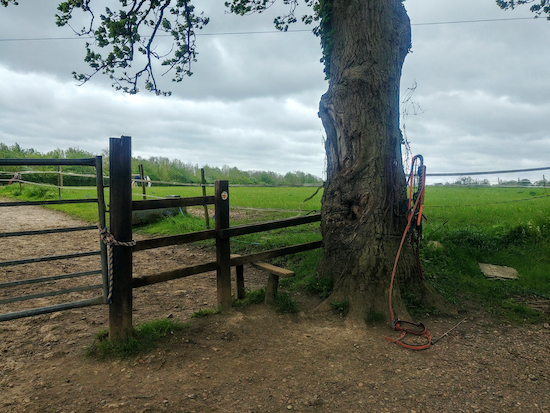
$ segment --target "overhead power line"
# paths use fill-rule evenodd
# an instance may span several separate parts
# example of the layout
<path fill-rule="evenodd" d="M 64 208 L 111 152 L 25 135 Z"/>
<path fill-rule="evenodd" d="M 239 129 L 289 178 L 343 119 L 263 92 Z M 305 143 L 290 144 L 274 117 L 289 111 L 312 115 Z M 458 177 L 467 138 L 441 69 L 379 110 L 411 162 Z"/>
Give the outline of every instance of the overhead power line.
<path fill-rule="evenodd" d="M 435 22 L 415 23 L 411 23 L 411 26 L 423 26 L 440 25 L 463 24 L 476 23 L 499 22 L 509 21 L 530 20 L 544 20 L 534 17 L 524 17 L 520 18 L 485 19 L 475 20 L 467 20 L 453 21 Z M 276 30 L 258 31 L 236 32 L 201 33 L 196 33 L 196 36 L 224 36 L 247 35 L 270 34 L 295 33 L 311 32 L 311 29 L 299 29 L 297 30 L 291 30 L 284 32 Z M 69 37 L 48 37 L 26 38 L 0 38 L 0 42 L 17 42 L 40 41 L 72 40 L 87 39 L 93 39 L 93 37 L 83 36 L 73 36 Z M 172 35 L 156 35 L 162 37 L 168 37 Z"/>
<path fill-rule="evenodd" d="M 431 177 L 438 176 L 462 176 L 481 175 L 500 174 L 507 173 L 528 172 L 535 171 L 550 170 L 550 165 L 549 167 L 533 168 L 527 169 L 505 170 L 494 171 L 478 172 L 470 172 L 448 173 L 428 173 L 425 175 Z"/>
<path fill-rule="evenodd" d="M 473 23 L 496 22 L 506 21 L 529 20 L 537 20 L 537 17 L 524 17 L 522 18 L 511 18 L 491 19 L 469 20 L 452 21 L 440 22 L 435 22 L 415 23 L 411 23 L 411 26 L 418 26 L 441 25 L 460 24 Z"/>

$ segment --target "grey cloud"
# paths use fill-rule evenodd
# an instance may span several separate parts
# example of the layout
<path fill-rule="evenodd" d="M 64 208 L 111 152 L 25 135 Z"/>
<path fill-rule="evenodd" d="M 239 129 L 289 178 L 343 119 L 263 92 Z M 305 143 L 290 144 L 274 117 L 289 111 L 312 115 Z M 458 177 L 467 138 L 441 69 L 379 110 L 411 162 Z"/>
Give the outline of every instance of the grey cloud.
<path fill-rule="evenodd" d="M 270 169 L 280 173 L 300 169 L 320 176 L 324 166 L 321 124 L 317 115 L 319 98 L 328 89 L 322 69 L 319 41 L 310 33 L 235 35 L 211 36 L 207 34 L 273 30 L 272 19 L 286 9 L 282 2 L 266 14 L 242 17 L 225 14 L 220 2 L 196 2 L 213 19 L 197 39 L 199 53 L 193 76 L 177 84 L 170 83 L 170 74 L 160 78 L 161 86 L 174 92 L 171 98 L 160 98 L 143 93 L 136 96 L 124 96 L 111 90 L 109 80 L 98 75 L 88 84 L 77 88 L 69 73 L 89 70 L 84 63 L 84 40 L 33 42 L 0 42 L 0 141 L 45 151 L 73 146 L 98 153 L 108 145 L 107 137 L 125 134 L 133 136 L 133 155 L 178 158 L 185 162 L 222 166 L 226 164 L 244 169 Z M 416 80 L 418 87 L 413 98 L 426 112 L 406 119 L 407 135 L 414 153 L 423 153 L 430 172 L 477 170 L 546 166 L 550 142 L 545 123 L 550 109 L 549 21 L 523 21 L 413 26 L 413 53 L 406 58 L 401 88 L 406 89 Z M 509 12 L 501 12 L 493 1 L 466 0 L 451 2 L 444 0 L 411 0 L 405 3 L 413 23 L 519 17 L 532 16 L 527 8 Z M 71 29 L 58 29 L 54 23 L 55 2 L 21 2 L 21 6 L 0 10 L 0 37 L 72 37 Z M 168 43 L 159 45 L 159 50 L 168 50 Z"/>

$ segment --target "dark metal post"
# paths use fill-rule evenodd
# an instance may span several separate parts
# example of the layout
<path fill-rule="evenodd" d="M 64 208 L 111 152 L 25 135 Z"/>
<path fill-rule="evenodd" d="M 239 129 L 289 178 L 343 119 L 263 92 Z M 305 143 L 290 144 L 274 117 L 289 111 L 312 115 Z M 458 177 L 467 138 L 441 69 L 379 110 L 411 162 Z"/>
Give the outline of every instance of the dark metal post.
<path fill-rule="evenodd" d="M 101 229 L 106 228 L 106 209 L 104 193 L 103 171 L 102 156 L 96 156 L 96 182 L 98 205 L 98 218 Z M 107 247 L 100 239 L 101 262 L 103 290 L 103 295 L 106 303 L 108 295 L 108 268 Z"/>
<path fill-rule="evenodd" d="M 230 245 L 230 238 L 222 239 L 219 233 L 221 229 L 229 228 L 229 200 L 228 181 L 225 180 L 221 181 L 217 180 L 215 183 L 215 228 L 217 232 L 216 237 L 217 282 L 217 294 L 218 304 L 224 309 L 230 309 L 232 304 L 231 289 Z"/>
<path fill-rule="evenodd" d="M 204 168 L 201 168 L 201 180 L 202 192 L 203 196 L 206 196 L 206 188 L 205 173 Z M 205 203 L 204 208 L 205 215 L 206 227 L 208 229 L 210 229 L 209 215 L 208 211 L 208 207 Z"/>
<path fill-rule="evenodd" d="M 131 137 L 123 136 L 119 138 L 110 138 L 110 232 L 118 242 L 132 242 L 132 203 L 131 180 Z M 112 246 L 113 260 L 113 275 L 112 296 L 109 308 L 109 338 L 114 341 L 124 341 L 132 334 L 132 247 Z"/>

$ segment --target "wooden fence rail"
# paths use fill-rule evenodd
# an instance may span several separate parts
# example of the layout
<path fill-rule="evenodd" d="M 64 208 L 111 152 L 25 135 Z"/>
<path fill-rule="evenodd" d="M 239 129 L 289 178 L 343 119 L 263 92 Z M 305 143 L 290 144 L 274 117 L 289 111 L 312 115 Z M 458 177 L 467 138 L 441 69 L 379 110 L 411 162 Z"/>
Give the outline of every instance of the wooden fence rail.
<path fill-rule="evenodd" d="M 312 214 L 312 215 L 289 218 L 264 222 L 262 223 L 246 224 L 235 226 L 225 229 L 220 230 L 220 237 L 227 238 L 272 230 L 301 225 L 320 221 L 320 214 Z"/>
<path fill-rule="evenodd" d="M 133 211 L 163 208 L 162 209 L 182 207 L 194 206 L 198 206 L 210 204 L 214 204 L 214 196 L 202 196 L 198 197 L 176 198 L 165 199 L 147 200 L 140 200 L 132 201 L 132 209 Z"/>
<path fill-rule="evenodd" d="M 133 251 L 138 251 L 167 246 L 201 241 L 209 239 L 216 239 L 216 230 L 204 230 L 195 232 L 183 234 L 164 237 L 158 237 L 145 240 L 137 241 Z"/>

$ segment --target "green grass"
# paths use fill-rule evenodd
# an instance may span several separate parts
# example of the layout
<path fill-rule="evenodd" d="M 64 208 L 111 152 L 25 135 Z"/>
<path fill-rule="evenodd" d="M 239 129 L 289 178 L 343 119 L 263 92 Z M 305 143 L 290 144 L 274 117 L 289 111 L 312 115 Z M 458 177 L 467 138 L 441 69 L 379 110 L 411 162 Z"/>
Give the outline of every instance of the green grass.
<path fill-rule="evenodd" d="M 139 325 L 134 328 L 132 337 L 125 341 L 117 343 L 110 340 L 107 335 L 106 329 L 97 334 L 94 342 L 86 351 L 87 355 L 102 360 L 104 359 L 115 358 L 121 359 L 145 353 L 156 347 L 159 341 L 177 331 L 187 328 L 187 325 L 168 319 L 160 319 Z"/>
<path fill-rule="evenodd" d="M 550 239 L 518 239 L 512 234 L 496 234 L 490 231 L 475 231 L 470 238 L 465 231 L 455 231 L 451 230 L 441 234 L 440 238 L 444 248 L 436 250 L 428 247 L 422 248 L 423 267 L 429 280 L 448 300 L 458 303 L 465 299 L 480 301 L 496 312 L 502 312 L 501 308 L 510 308 L 509 303 L 503 307 L 503 303 L 512 296 L 519 297 L 518 303 L 538 296 L 550 297 L 550 263 L 548 259 L 550 252 Z M 477 263 L 487 263 L 512 267 L 519 272 L 519 280 L 489 280 L 481 272 Z"/>
<path fill-rule="evenodd" d="M 274 304 L 278 313 L 283 314 L 294 314 L 298 312 L 297 302 L 293 299 L 291 294 L 287 292 L 277 292 L 275 295 Z"/>
<path fill-rule="evenodd" d="M 298 312 L 297 302 L 293 299 L 291 294 L 287 292 L 278 292 L 275 296 L 274 303 L 276 310 L 279 314 L 293 314 Z M 257 290 L 247 292 L 245 299 L 233 300 L 233 307 L 238 308 L 242 308 L 254 304 L 262 304 L 265 300 L 265 293 L 266 295 L 265 287 Z"/>
<path fill-rule="evenodd" d="M 303 201 L 315 193 L 317 187 L 230 187 L 230 206 L 235 207 L 245 208 L 276 209 L 298 211 Z M 60 198 L 56 188 L 23 184 L 23 192 L 19 191 L 19 185 L 0 186 L 0 195 L 24 201 L 44 199 L 52 200 Z M 155 187 L 147 188 L 147 194 L 152 197 L 148 199 L 164 198 L 168 195 L 179 195 L 183 197 L 191 197 L 202 196 L 202 188 L 190 186 Z M 49 208 L 60 210 L 78 218 L 91 222 L 97 222 L 97 208 L 95 204 L 80 204 L 76 205 L 64 205 L 54 206 Z M 74 199 L 97 198 L 97 192 L 95 187 L 83 187 L 78 189 L 66 188 L 62 189 L 61 199 Z M 320 210 L 322 190 L 312 199 L 304 203 L 302 209 L 305 211 Z M 269 214 L 262 214 L 268 219 L 274 219 L 296 215 L 296 212 L 281 212 L 277 213 L 274 211 Z M 141 188 L 133 188 L 133 200 L 142 200 Z M 206 187 L 207 195 L 214 195 L 214 187 Z M 105 191 L 105 202 L 109 204 L 109 192 L 107 187 Z M 243 219 L 239 219 L 239 223 L 246 222 L 246 216 L 243 212 Z"/>
<path fill-rule="evenodd" d="M 423 267 L 431 284 L 449 300 L 458 304 L 466 300 L 481 302 L 491 311 L 505 316 L 511 320 L 536 322 L 544 318 L 542 314 L 527 307 L 525 303 L 534 298 L 543 296 L 550 297 L 550 201 L 550 197 L 538 198 L 544 195 L 544 190 L 536 188 L 430 188 L 427 192 L 424 213 L 428 219 L 424 227 L 424 240 L 422 249 Z M 477 263 L 488 263 L 516 268 L 520 276 L 518 280 L 489 280 L 481 272 Z M 441 250 L 426 246 L 429 240 L 439 241 L 443 246 Z M 435 205 L 449 206 L 442 208 Z"/>
<path fill-rule="evenodd" d="M 172 235 L 185 233 L 206 230 L 205 218 L 194 216 L 186 212 L 184 212 L 174 216 L 169 216 L 157 222 L 137 227 L 135 227 L 135 231 L 139 233 L 147 234 L 151 236 Z M 211 228 L 215 225 L 212 223 Z"/>
<path fill-rule="evenodd" d="M 428 220 L 425 224 L 425 228 L 435 230 L 446 222 L 445 227 L 460 228 L 471 226 L 481 228 L 507 226 L 513 227 L 532 221 L 548 218 L 550 209 L 550 197 L 544 197 L 545 193 L 543 188 L 510 188 L 478 187 L 467 188 L 447 187 L 427 187 L 426 192 L 424 212 Z"/>
<path fill-rule="evenodd" d="M 365 318 L 365 323 L 374 325 L 379 324 L 385 322 L 386 319 L 384 314 L 379 312 L 373 311 L 369 311 Z"/>
<path fill-rule="evenodd" d="M 348 300 L 347 299 L 343 299 L 343 300 L 336 302 L 330 302 L 331 305 L 333 309 L 339 313 L 342 318 L 346 317 L 349 311 L 350 304 Z"/>
<path fill-rule="evenodd" d="M 290 270 L 294 271 L 296 275 L 290 278 L 284 278 L 279 281 L 281 287 L 291 290 L 304 290 L 311 294 L 319 295 L 322 298 L 327 298 L 333 290 L 333 280 L 329 278 L 318 279 L 317 274 L 317 267 L 322 256 L 322 250 L 318 249 L 287 256 L 285 264 Z"/>
<path fill-rule="evenodd" d="M 265 298 L 265 287 L 257 290 L 247 291 L 244 299 L 237 299 L 232 301 L 232 306 L 236 308 L 240 308 L 245 307 L 252 304 L 260 304 L 264 302 Z"/>
<path fill-rule="evenodd" d="M 193 318 L 202 318 L 211 315 L 216 314 L 220 314 L 221 312 L 221 307 L 215 307 L 217 308 L 205 309 L 201 309 L 195 312 L 190 316 Z"/>
<path fill-rule="evenodd" d="M 229 187 L 230 205 L 235 206 L 250 208 L 265 208 L 278 209 L 299 210 L 303 201 L 315 193 L 317 187 Z M 182 197 L 189 197 L 202 196 L 202 188 L 186 186 L 162 187 L 153 186 L 147 189 L 147 194 L 152 196 L 165 197 L 168 195 L 179 195 Z M 322 194 L 322 189 L 314 198 L 304 203 L 303 210 L 320 210 L 320 201 Z M 214 195 L 214 187 L 206 187 L 207 195 Z M 141 194 L 141 188 L 136 188 L 133 192 Z"/>

